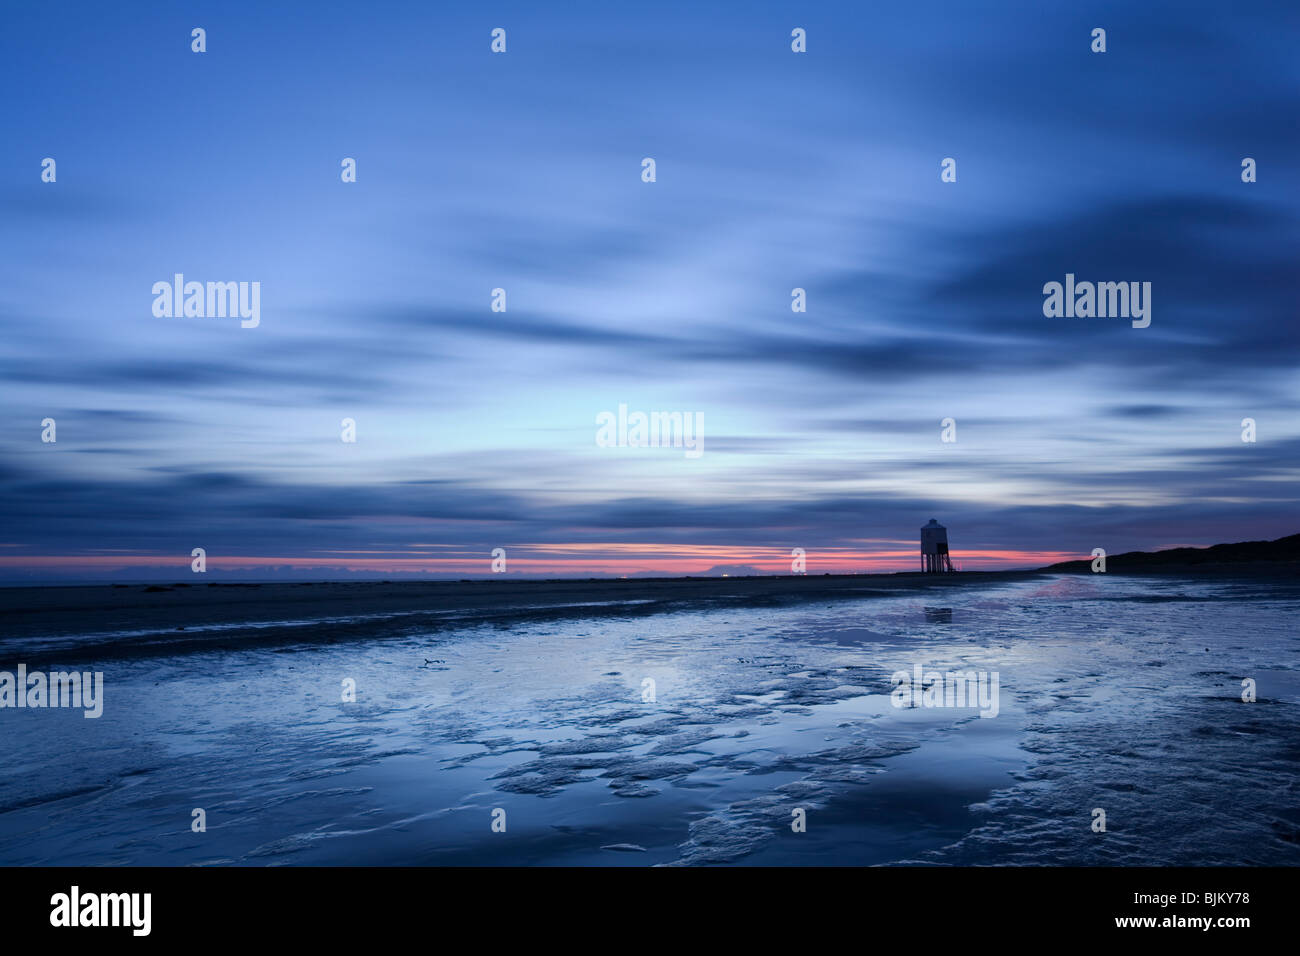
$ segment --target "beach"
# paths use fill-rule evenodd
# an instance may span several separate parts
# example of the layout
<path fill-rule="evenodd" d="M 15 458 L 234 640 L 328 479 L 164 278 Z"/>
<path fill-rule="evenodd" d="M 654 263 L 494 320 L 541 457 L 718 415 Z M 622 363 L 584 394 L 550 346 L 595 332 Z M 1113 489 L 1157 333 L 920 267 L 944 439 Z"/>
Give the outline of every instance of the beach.
<path fill-rule="evenodd" d="M 0 589 L 0 666 L 103 672 L 102 716 L 67 708 L 0 709 L 0 863 L 8 865 L 1117 865 L 1294 864 L 1300 861 L 1300 671 L 1296 670 L 1300 584 L 1290 572 L 1255 569 L 1215 575 L 987 574 L 537 581 L 24 588 Z M 897 673 L 996 675 L 997 711 L 910 699 L 899 707 Z"/>

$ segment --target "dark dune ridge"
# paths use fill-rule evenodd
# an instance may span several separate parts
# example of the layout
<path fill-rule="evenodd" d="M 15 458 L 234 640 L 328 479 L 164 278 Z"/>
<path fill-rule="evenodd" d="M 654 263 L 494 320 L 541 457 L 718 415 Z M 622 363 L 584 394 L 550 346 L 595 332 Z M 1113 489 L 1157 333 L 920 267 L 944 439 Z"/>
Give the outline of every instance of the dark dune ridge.
<path fill-rule="evenodd" d="M 1278 571 L 1285 571 L 1289 565 L 1293 571 L 1300 571 L 1300 533 L 1269 541 L 1259 541 L 1219 544 L 1205 548 L 1177 548 L 1151 552 L 1130 552 L 1106 556 L 1107 573 L 1118 571 L 1134 572 L 1183 571 L 1219 571 L 1246 565 L 1274 565 Z M 1091 558 L 1050 565 L 1040 570 L 1050 572 L 1091 572 Z"/>

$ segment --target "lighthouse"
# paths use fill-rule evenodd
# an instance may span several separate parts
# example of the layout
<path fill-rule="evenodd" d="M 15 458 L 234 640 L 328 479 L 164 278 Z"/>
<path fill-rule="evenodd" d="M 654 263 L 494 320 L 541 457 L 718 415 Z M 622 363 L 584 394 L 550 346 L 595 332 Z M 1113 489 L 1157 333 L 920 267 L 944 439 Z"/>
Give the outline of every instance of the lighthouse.
<path fill-rule="evenodd" d="M 921 528 L 921 547 L 922 569 L 924 573 L 945 573 L 954 571 L 950 560 L 946 528 L 932 518 L 927 525 Z"/>

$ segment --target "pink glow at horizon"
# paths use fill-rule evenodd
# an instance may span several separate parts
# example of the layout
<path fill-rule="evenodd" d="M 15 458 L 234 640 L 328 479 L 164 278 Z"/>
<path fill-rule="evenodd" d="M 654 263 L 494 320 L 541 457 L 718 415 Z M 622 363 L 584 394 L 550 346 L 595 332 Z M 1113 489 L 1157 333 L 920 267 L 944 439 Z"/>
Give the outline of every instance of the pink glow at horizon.
<path fill-rule="evenodd" d="M 593 545 L 564 543 L 506 546 L 507 572 L 534 575 L 572 576 L 654 574 L 669 576 L 703 574 L 718 566 L 744 573 L 745 566 L 769 574 L 790 574 L 792 557 L 789 550 L 718 546 L 686 546 L 622 543 Z M 459 552 L 452 556 L 433 557 L 428 552 L 346 552 L 285 556 L 207 554 L 207 570 L 233 571 L 245 569 L 284 568 L 298 570 L 323 569 L 354 573 L 416 573 L 484 575 L 491 572 L 491 548 L 481 553 Z M 172 567 L 190 569 L 190 555 L 120 554 L 0 556 L 0 568 L 63 571 L 110 571 L 116 569 Z M 809 550 L 806 556 L 806 574 L 916 571 L 920 561 L 913 545 L 904 550 Z M 973 550 L 953 554 L 954 563 L 964 570 L 995 570 L 1033 568 L 1068 560 L 1085 559 L 1088 555 L 1051 551 Z"/>

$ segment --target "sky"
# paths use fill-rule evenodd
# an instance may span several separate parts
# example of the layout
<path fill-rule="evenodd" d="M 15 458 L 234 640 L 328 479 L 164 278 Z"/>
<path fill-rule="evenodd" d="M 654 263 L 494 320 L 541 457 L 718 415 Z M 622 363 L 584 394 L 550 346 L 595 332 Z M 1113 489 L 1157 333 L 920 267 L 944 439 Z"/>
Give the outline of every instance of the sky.
<path fill-rule="evenodd" d="M 794 548 L 804 548 L 807 572 L 916 570 L 919 527 L 933 517 L 948 527 L 954 561 L 964 569 L 1029 567 L 1106 552 L 1275 538 L 1300 531 L 1300 269 L 1299 7 L 1292 2 L 1023 3 L 474 4 L 52 3 L 6 7 L 0 45 L 0 328 L 0 580 L 51 582 L 188 574 L 197 547 L 212 574 L 255 578 L 488 575 L 499 547 L 509 574 L 564 576 L 789 572 Z M 1045 283 L 1077 281 L 1151 282 L 1151 322 L 1044 315 Z M 182 273 L 187 281 L 260 283 L 258 325 L 235 318 L 155 315 L 153 285 Z M 698 416 L 703 448 L 601 446 L 596 420 L 620 407 Z M 806 53 L 791 50 L 793 29 L 806 30 Z M 491 51 L 493 29 L 506 30 L 506 52 Z M 1094 27 L 1106 30 L 1106 52 L 1092 52 Z M 356 160 L 356 182 L 342 182 L 343 159 Z M 206 51 L 191 50 L 193 28 L 206 30 Z"/>

